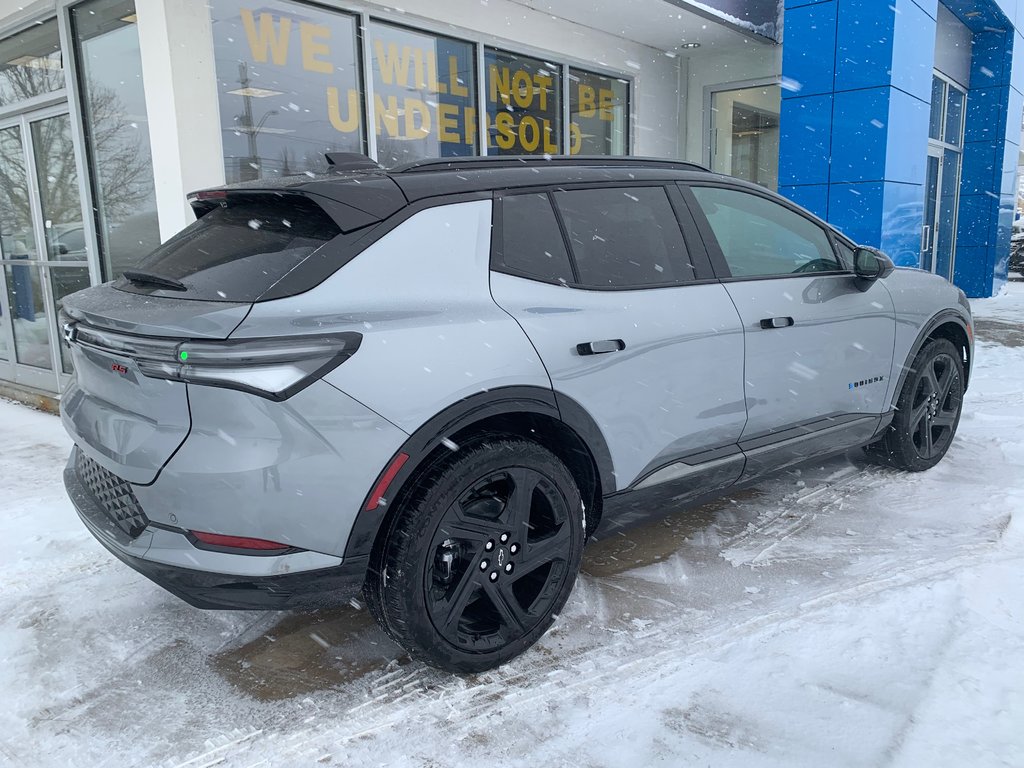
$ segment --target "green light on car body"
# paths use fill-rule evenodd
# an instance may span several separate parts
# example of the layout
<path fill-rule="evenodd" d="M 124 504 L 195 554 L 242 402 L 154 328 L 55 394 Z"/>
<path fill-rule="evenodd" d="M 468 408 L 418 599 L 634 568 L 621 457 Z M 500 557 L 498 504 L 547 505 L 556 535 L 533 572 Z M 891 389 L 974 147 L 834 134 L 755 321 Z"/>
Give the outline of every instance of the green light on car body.
<path fill-rule="evenodd" d="M 180 351 L 179 356 L 181 361 L 186 361 L 188 357 L 188 352 L 186 351 Z"/>

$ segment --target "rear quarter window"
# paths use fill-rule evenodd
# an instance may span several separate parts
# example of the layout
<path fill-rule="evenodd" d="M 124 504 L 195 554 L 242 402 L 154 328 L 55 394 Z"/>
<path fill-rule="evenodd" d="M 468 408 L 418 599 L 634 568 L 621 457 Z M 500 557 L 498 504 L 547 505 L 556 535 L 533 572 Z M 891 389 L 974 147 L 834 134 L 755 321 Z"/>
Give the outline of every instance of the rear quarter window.
<path fill-rule="evenodd" d="M 183 283 L 188 291 L 165 294 L 195 300 L 246 302 L 255 301 L 289 272 L 342 233 L 340 228 L 328 214 L 311 199 L 297 194 L 260 194 L 230 193 L 222 202 L 194 223 L 159 247 L 140 263 L 138 270 L 154 273 Z M 117 288 L 150 294 L 154 290 L 122 279 Z"/>
<path fill-rule="evenodd" d="M 504 196 L 501 201 L 501 228 L 500 249 L 496 267 L 515 275 L 552 283 L 569 284 L 574 282 L 574 277 L 564 240 L 548 196 L 545 192 Z"/>

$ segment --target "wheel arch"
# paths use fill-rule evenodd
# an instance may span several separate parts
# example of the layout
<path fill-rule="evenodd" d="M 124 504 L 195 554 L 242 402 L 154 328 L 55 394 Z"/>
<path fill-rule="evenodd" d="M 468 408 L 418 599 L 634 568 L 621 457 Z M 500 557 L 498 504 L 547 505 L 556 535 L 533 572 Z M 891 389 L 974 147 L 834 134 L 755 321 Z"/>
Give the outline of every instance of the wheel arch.
<path fill-rule="evenodd" d="M 344 555 L 345 559 L 370 556 L 369 568 L 374 568 L 381 544 L 386 540 L 405 496 L 418 478 L 436 466 L 456 445 L 487 435 L 512 435 L 535 441 L 550 450 L 564 462 L 576 480 L 586 506 L 588 532 L 595 530 L 601 518 L 603 496 L 614 492 L 614 475 L 610 453 L 602 432 L 587 411 L 572 399 L 544 388 L 528 386 L 501 387 L 468 397 L 450 406 L 425 423 L 408 438 L 395 455 L 404 453 L 409 457 L 390 483 L 386 503 L 372 510 L 367 509 L 372 490 L 364 499 L 351 530 Z M 385 468 L 370 487 L 375 488 L 385 473 Z"/>
<path fill-rule="evenodd" d="M 969 322 L 956 310 L 948 309 L 938 313 L 922 326 L 900 370 L 900 374 L 892 394 L 890 406 L 894 407 L 915 359 L 922 348 L 930 341 L 937 338 L 945 338 L 952 342 L 961 352 L 964 369 L 964 391 L 966 392 L 970 379 L 973 349 L 972 338 Z"/>

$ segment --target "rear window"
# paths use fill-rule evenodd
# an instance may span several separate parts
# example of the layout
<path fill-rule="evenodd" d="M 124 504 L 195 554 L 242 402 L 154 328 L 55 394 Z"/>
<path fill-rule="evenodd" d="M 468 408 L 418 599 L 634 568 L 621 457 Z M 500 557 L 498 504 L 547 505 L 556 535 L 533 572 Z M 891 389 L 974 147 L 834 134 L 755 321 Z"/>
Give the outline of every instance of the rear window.
<path fill-rule="evenodd" d="M 224 201 L 197 221 L 159 247 L 139 265 L 138 270 L 182 282 L 187 291 L 160 289 L 148 284 L 134 283 L 122 278 L 117 287 L 125 290 L 199 300 L 249 302 L 256 300 L 283 277 L 328 242 L 341 234 L 341 230 L 325 211 L 310 199 L 296 194 L 250 194 L 230 193 Z"/>

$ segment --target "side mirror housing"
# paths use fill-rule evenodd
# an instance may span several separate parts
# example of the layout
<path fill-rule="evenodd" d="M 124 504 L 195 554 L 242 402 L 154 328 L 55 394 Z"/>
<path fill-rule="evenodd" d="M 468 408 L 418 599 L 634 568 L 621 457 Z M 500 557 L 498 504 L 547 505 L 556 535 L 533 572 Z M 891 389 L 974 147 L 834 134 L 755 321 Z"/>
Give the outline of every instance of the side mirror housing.
<path fill-rule="evenodd" d="M 886 277 L 894 271 L 895 266 L 889 257 L 878 249 L 867 247 L 858 247 L 855 251 L 853 269 L 856 276 L 861 279 L 871 281 Z"/>

